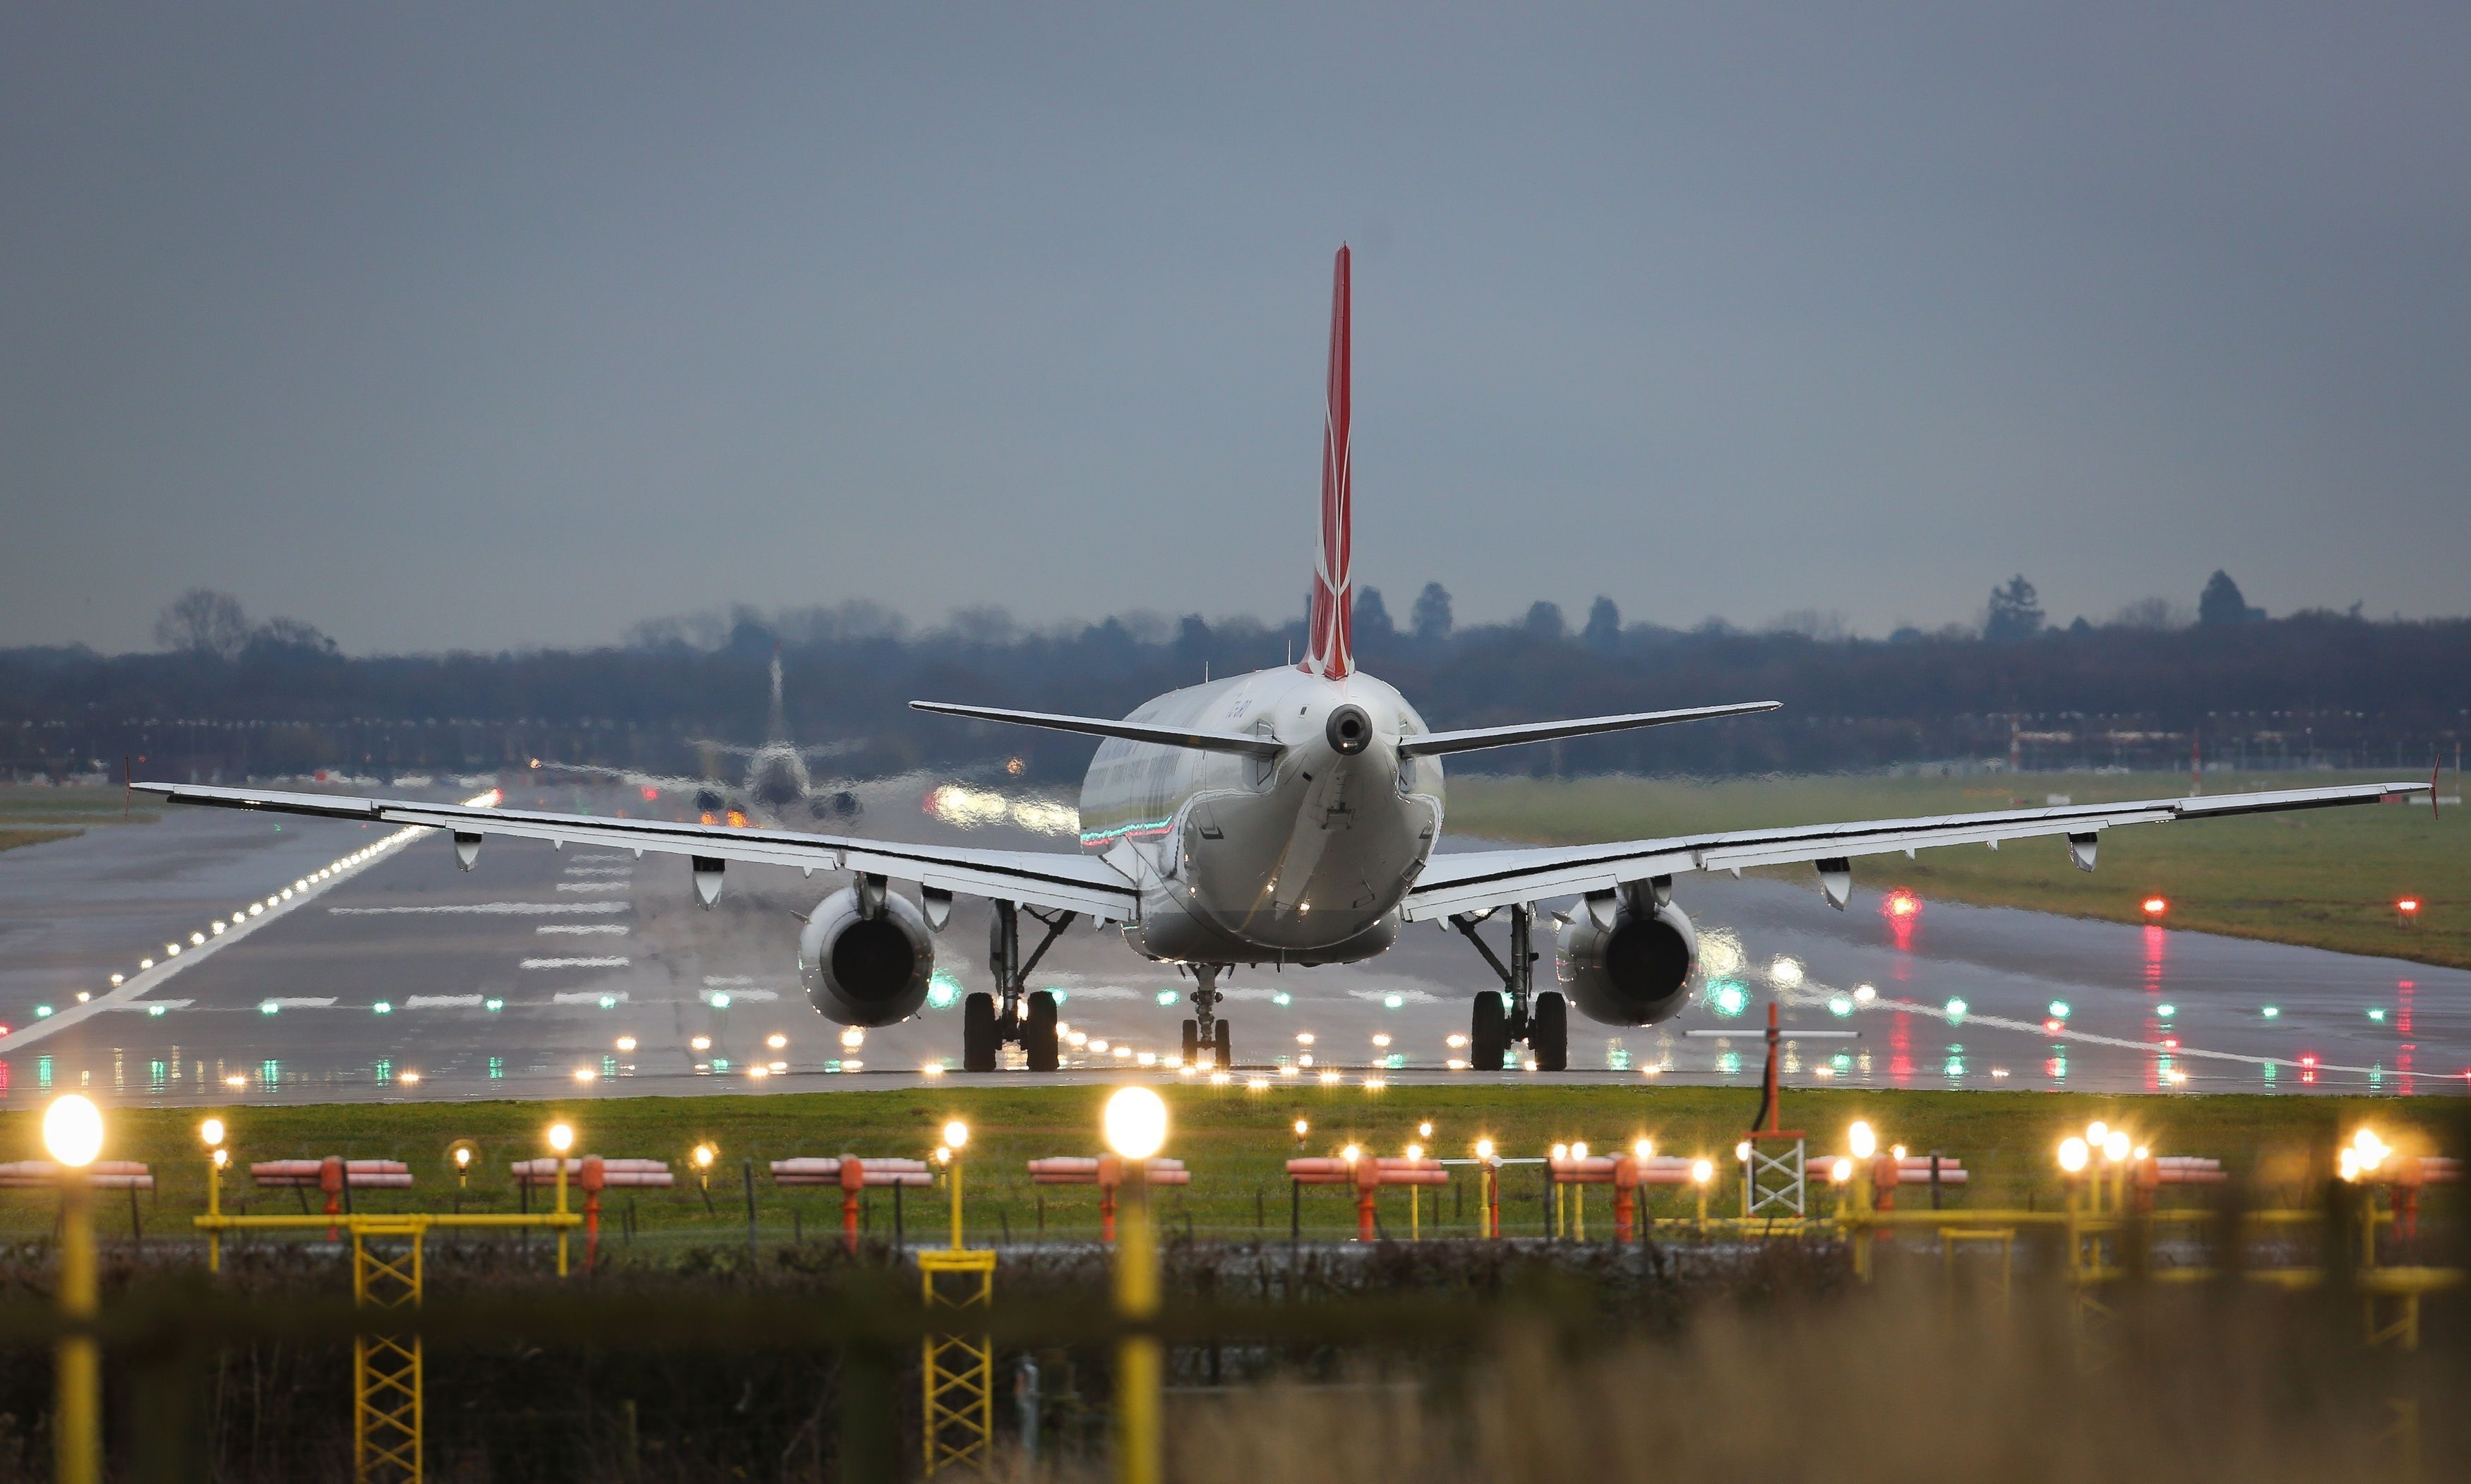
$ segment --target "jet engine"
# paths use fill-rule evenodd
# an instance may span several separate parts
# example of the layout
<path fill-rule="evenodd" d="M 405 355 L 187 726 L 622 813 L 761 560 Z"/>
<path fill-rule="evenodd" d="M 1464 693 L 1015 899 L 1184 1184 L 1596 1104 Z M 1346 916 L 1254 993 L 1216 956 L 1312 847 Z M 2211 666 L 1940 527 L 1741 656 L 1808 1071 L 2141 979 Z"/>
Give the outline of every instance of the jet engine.
<path fill-rule="evenodd" d="M 934 957 L 930 927 L 919 906 L 885 889 L 879 877 L 836 892 L 818 905 L 799 936 L 799 969 L 802 985 L 819 1013 L 838 1024 L 864 1026 L 894 1025 L 919 1012 L 928 995 Z"/>
<path fill-rule="evenodd" d="M 1687 916 L 1668 900 L 1660 902 L 1642 885 L 1616 896 L 1610 893 L 1591 898 L 1559 933 L 1560 978 L 1582 1012 L 1601 1024 L 1646 1025 L 1668 1020 L 1684 1006 L 1697 954 L 1696 930 Z"/>

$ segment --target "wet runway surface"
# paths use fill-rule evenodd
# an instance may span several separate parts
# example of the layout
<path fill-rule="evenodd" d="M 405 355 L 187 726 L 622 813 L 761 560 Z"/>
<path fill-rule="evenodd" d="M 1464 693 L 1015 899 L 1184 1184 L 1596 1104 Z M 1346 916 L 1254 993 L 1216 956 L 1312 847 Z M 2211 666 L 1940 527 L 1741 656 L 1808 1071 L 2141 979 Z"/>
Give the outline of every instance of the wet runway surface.
<path fill-rule="evenodd" d="M 18 1105 L 71 1087 L 135 1103 L 682 1094 L 909 1085 L 930 1062 L 958 1063 L 960 992 L 988 987 L 985 907 L 962 901 L 940 942 L 938 1003 L 918 1020 L 850 1040 L 808 1007 L 795 982 L 796 918 L 842 881 L 778 868 L 733 867 L 718 908 L 695 907 L 683 859 L 493 840 L 464 874 L 444 837 L 175 808 L 162 819 L 0 855 L 0 1098 Z M 1800 1085 L 2153 1091 L 2459 1091 L 2471 1065 L 2471 973 L 2196 934 L 1925 901 L 1907 918 L 1881 909 L 1894 877 L 1878 866 L 1843 914 L 1796 883 L 1683 878 L 1675 897 L 1702 927 L 1706 982 L 1690 1011 L 1656 1028 L 1571 1025 L 1572 1079 L 1750 1084 L 1759 1075 L 1764 1002 L 1784 1002 L 1786 1080 Z M 1525 1082 L 1536 1074 L 1446 1071 L 1489 969 L 1454 932 L 1416 924 L 1385 956 L 1355 968 L 1235 971 L 1227 1008 L 1240 1063 L 1274 1084 L 1322 1078 Z M 1032 978 L 1064 994 L 1063 1019 L 1086 1039 L 1068 1053 L 1066 1078 L 1119 1075 L 1174 1049 L 1189 980 L 1132 954 L 1117 932 L 1075 924 Z M 869 786 L 855 832 L 906 839 L 1069 850 L 1070 837 L 1033 832 L 990 792 L 935 816 L 916 778 Z M 524 806 L 614 812 L 622 794 L 563 789 L 516 795 Z M 364 849 L 375 855 L 323 882 L 314 874 Z"/>

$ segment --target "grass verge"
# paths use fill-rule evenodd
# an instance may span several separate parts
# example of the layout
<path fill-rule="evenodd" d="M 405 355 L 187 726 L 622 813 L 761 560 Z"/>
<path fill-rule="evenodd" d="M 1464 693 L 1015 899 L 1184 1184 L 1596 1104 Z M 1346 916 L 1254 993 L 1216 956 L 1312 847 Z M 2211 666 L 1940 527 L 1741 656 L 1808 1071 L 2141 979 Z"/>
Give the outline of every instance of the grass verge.
<path fill-rule="evenodd" d="M 459 1138 L 480 1144 L 464 1210 L 516 1210 L 506 1163 L 545 1153 L 542 1132 L 556 1118 L 573 1121 L 586 1151 L 670 1160 L 681 1182 L 675 1190 L 612 1193 L 639 1235 L 687 1242 L 741 1239 L 748 1222 L 745 1170 L 752 1161 L 756 1221 L 766 1238 L 838 1230 L 838 1191 L 776 1190 L 767 1162 L 798 1155 L 928 1155 L 949 1118 L 971 1123 L 965 1204 L 973 1241 L 1088 1238 L 1096 1229 L 1094 1190 L 1031 1185 L 1023 1166 L 1031 1157 L 1095 1153 L 1102 1087 L 954 1088 L 691 1098 L 580 1097 L 565 1103 L 485 1102 L 319 1105 L 223 1109 L 237 1161 L 338 1156 L 405 1160 L 419 1182 L 413 1192 L 360 1192 L 361 1210 L 445 1210 L 457 1196 L 447 1150 Z M 1712 1210 L 1739 1209 L 1730 1151 L 1755 1109 L 1755 1090 L 1541 1086 L 1395 1088 L 1165 1089 L 1174 1121 L 1166 1152 L 1188 1162 L 1193 1182 L 1165 1198 L 1169 1230 L 1201 1237 L 1284 1237 L 1291 1213 L 1283 1162 L 1297 1153 L 1334 1154 L 1349 1142 L 1386 1155 L 1418 1142 L 1442 1158 L 1463 1157 L 1484 1136 L 1506 1157 L 1541 1155 L 1551 1143 L 1583 1140 L 1606 1153 L 1649 1136 L 1660 1152 L 1714 1158 L 1723 1181 Z M 1795 1090 L 1786 1094 L 1785 1122 L 1809 1131 L 1811 1158 L 1842 1151 L 1847 1124 L 1867 1118 L 1886 1143 L 1959 1157 L 1974 1175 L 1963 1204 L 2050 1207 L 2063 1197 L 2052 1158 L 2059 1140 L 2100 1118 L 2162 1152 L 2217 1156 L 2268 1202 L 2304 1203 L 2330 1169 L 2334 1147 L 2365 1121 L 2399 1149 L 2454 1147 L 2460 1099 Z M 205 1196 L 198 1110 L 112 1110 L 106 1157 L 148 1161 L 160 1188 L 140 1205 L 149 1232 L 185 1236 Z M 1420 1225 L 1430 1235 L 1471 1235 L 1475 1220 L 1474 1181 L 1464 1176 L 1420 1199 Z M 1510 1167 L 1503 1180 L 1506 1233 L 1535 1237 L 1546 1229 L 1541 1176 L 1534 1166 Z M 1337 1190 L 1306 1190 L 1301 1206 L 1308 1235 L 1352 1231 L 1351 1198 Z M 24 1191 L 0 1198 L 0 1235 L 35 1236 L 50 1227 L 50 1198 Z M 244 1176 L 226 1181 L 229 1211 L 297 1212 L 293 1191 L 255 1191 Z M 904 1210 L 912 1240 L 944 1229 L 942 1192 L 910 1191 Z M 0 1147 L 30 1158 L 39 1153 L 38 1113 L 0 1115 Z M 718 1146 L 708 1211 L 687 1157 L 702 1142 Z M 1385 1231 L 1402 1236 L 1408 1217 L 1403 1192 L 1381 1197 Z M 870 1234 L 890 1235 L 889 1193 L 869 1196 Z M 1687 1192 L 1666 1190 L 1654 1197 L 1662 1215 L 1685 1213 Z M 1596 1189 L 1590 1220 L 1610 1235 L 1609 1192 Z M 124 1205 L 106 1199 L 105 1229 L 125 1223 Z"/>
<path fill-rule="evenodd" d="M 2471 832 L 2451 809 L 2437 818 L 2423 805 L 2348 808 L 2211 821 L 2131 826 L 2103 832 L 2098 872 L 2078 872 L 2059 840 L 2014 842 L 1999 852 L 1969 846 L 1856 860 L 1857 888 L 1908 887 L 1927 897 L 2121 922 L 2143 922 L 2142 901 L 2156 894 L 2171 902 L 2168 922 L 2177 928 L 2471 969 Z M 2029 774 L 1965 778 L 1794 777 L 1716 781 L 1604 777 L 1570 780 L 1469 778 L 1451 784 L 1449 822 L 1454 832 L 1546 845 L 1659 836 L 1680 833 L 2040 807 L 2057 791 L 2081 804 L 2166 796 L 2185 789 L 2185 779 L 2158 775 Z M 2208 794 L 2389 780 L 2389 773 L 2207 775 Z M 2415 924 L 2401 926 L 2393 904 L 2406 895 L 2422 903 Z M 1790 881 L 1812 883 L 1808 869 L 1772 872 Z"/>

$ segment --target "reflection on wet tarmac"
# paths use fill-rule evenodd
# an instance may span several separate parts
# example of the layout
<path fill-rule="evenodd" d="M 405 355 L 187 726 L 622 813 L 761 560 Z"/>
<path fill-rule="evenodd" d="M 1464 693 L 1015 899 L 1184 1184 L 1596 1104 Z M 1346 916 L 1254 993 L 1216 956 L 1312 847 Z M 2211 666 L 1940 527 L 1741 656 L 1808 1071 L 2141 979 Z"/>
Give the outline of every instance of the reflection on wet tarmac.
<path fill-rule="evenodd" d="M 387 836 L 347 824 L 172 811 L 160 825 L 103 832 L 0 856 L 0 929 L 16 951 L 0 973 L 0 1022 L 48 1025 L 36 1045 L 0 1059 L 0 1099 L 81 1087 L 129 1099 L 176 1101 L 578 1095 L 877 1086 L 956 1073 L 960 996 L 986 985 L 984 907 L 957 906 L 923 1016 L 851 1037 L 812 1014 L 796 989 L 795 917 L 839 883 L 750 866 L 711 912 L 694 906 L 683 864 L 506 843 L 461 873 L 442 840 Z M 1703 982 L 1690 1009 L 1664 1026 L 1572 1026 L 1572 1077 L 1636 1084 L 1749 1083 L 1759 1075 L 1764 1003 L 1782 1006 L 1785 1076 L 1807 1085 L 2146 1091 L 2433 1092 L 2471 1069 L 2471 974 L 2254 942 L 1931 902 L 1886 880 L 1840 914 L 1800 884 L 1723 878 L 1682 880 L 1676 897 L 1702 926 Z M 1456 934 L 1411 926 L 1390 954 L 1349 969 L 1239 968 L 1226 986 L 1241 1072 L 1226 1093 L 1480 1077 L 1460 1070 L 1470 1005 L 1490 974 Z M 1065 1077 L 1172 1076 L 1186 978 L 1134 955 L 1115 932 L 1075 929 L 1042 962 L 1037 982 L 1063 1001 Z M 870 828 L 919 839 L 1055 849 L 1034 797 L 986 786 L 904 778 L 873 786 L 864 800 Z M 77 993 L 119 995 L 107 976 L 182 941 L 181 925 L 214 945 L 125 1003 L 78 1004 Z M 561 789 L 516 805 L 591 807 L 591 790 Z"/>

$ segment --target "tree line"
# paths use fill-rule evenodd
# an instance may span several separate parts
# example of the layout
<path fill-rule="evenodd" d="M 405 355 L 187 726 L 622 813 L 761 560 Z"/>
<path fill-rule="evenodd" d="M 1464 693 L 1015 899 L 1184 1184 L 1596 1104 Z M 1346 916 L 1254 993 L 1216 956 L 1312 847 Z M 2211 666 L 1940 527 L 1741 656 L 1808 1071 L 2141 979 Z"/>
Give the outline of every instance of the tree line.
<path fill-rule="evenodd" d="M 871 773 L 1019 761 L 1030 778 L 1069 781 L 1087 764 L 1086 740 L 960 722 L 908 711 L 906 700 L 928 698 L 1114 717 L 1165 690 L 1288 661 L 1305 648 L 1304 624 L 1135 614 L 1037 629 L 982 607 L 919 632 L 865 602 L 765 614 L 743 608 L 641 624 L 620 645 L 593 648 L 348 656 L 305 622 L 252 623 L 227 596 L 189 594 L 165 613 L 161 652 L 105 655 L 82 648 L 0 650 L 0 766 L 16 777 L 117 769 L 121 757 L 144 755 L 158 775 L 268 776 L 329 768 L 356 774 L 498 769 L 533 759 L 694 773 L 716 765 L 700 742 L 763 740 L 772 656 L 784 664 L 788 728 L 801 742 L 843 742 L 848 770 Z M 1713 621 L 1686 630 L 1623 621 L 1611 599 L 1598 599 L 1576 626 L 1547 601 L 1509 624 L 1456 625 L 1447 591 L 1429 583 L 1397 623 L 1379 591 L 1358 593 L 1353 637 L 1360 666 L 1401 689 L 1437 728 L 1750 699 L 1779 699 L 1786 709 L 1769 716 L 1462 757 L 1457 767 L 1522 772 L 1830 770 L 1920 765 L 2185 767 L 2191 755 L 2251 766 L 2424 766 L 2471 732 L 2471 620 L 2381 621 L 2327 610 L 2266 618 L 2219 573 L 2195 621 L 2048 624 L 2023 577 L 1995 589 L 1981 627 L 1847 638 L 1821 620 L 1753 632 Z"/>

